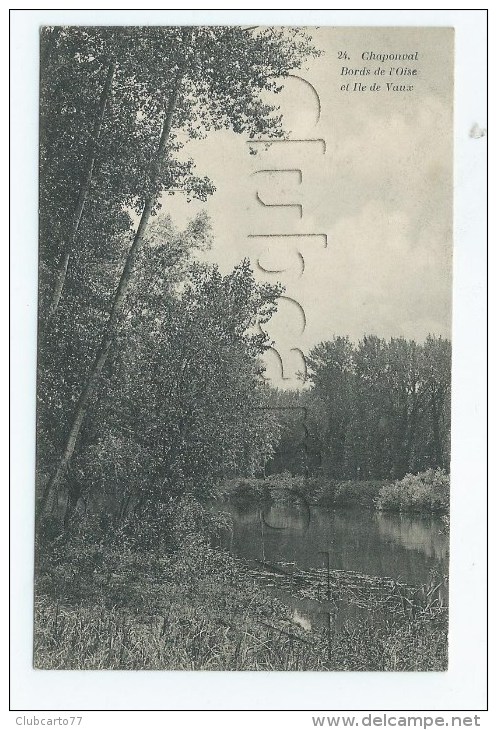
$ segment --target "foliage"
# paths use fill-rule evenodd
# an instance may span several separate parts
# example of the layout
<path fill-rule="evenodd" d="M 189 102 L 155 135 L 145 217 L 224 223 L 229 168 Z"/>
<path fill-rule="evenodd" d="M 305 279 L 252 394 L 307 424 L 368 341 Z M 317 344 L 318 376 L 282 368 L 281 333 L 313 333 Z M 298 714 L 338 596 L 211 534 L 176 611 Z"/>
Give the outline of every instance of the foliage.
<path fill-rule="evenodd" d="M 362 507 L 371 508 L 375 506 L 375 502 L 381 490 L 385 484 L 385 480 L 368 480 L 356 481 L 352 480 L 342 481 L 332 481 L 329 480 L 320 482 L 320 487 L 314 496 L 315 503 L 323 506 L 342 507 Z"/>
<path fill-rule="evenodd" d="M 128 499 L 129 493 L 159 503 L 185 491 L 206 498 L 213 483 L 222 475 L 240 469 L 252 471 L 271 454 L 277 435 L 275 419 L 265 417 L 263 406 L 267 396 L 267 389 L 260 377 L 261 368 L 259 356 L 267 346 L 265 338 L 252 333 L 254 323 L 269 316 L 279 288 L 257 285 L 247 261 L 223 277 L 216 267 L 193 267 L 185 272 L 180 291 L 173 295 L 150 288 L 148 293 L 140 292 L 129 303 L 130 314 L 119 340 L 120 347 L 112 359 L 105 397 L 96 406 L 97 419 L 85 433 L 93 443 L 75 460 L 89 484 L 93 481 L 93 492 L 115 494 L 118 499 Z M 155 264 L 159 255 L 154 248 Z"/>
<path fill-rule="evenodd" d="M 274 440 L 255 413 L 260 406 L 257 357 L 267 346 L 265 335 L 247 331 L 272 316 L 277 289 L 255 284 L 246 261 L 225 278 L 214 268 L 191 266 L 191 249 L 210 243 L 206 217 L 192 221 L 184 232 L 177 232 L 167 218 L 153 230 L 149 223 L 163 205 L 163 193 L 181 193 L 204 200 L 215 190 L 208 179 L 195 177 L 195 164 L 178 154 L 187 141 L 223 128 L 253 136 L 282 137 L 283 129 L 277 107 L 262 100 L 261 93 L 280 91 L 278 80 L 300 66 L 306 57 L 317 54 L 305 32 L 261 27 L 255 31 L 236 27 L 44 28 L 41 34 L 42 59 L 40 164 L 40 331 L 38 397 L 38 486 L 40 515 L 56 507 L 60 480 L 67 476 L 64 495 L 71 509 L 83 494 L 79 485 L 101 475 L 110 482 L 105 455 L 106 446 L 119 464 L 118 453 L 134 453 L 141 459 L 144 484 L 159 497 L 175 493 L 181 483 L 198 492 L 202 474 L 207 487 L 213 473 L 234 468 L 243 450 L 247 462 L 267 459 Z M 139 474 L 123 472 L 114 479 L 133 489 Z M 237 441 L 223 452 L 219 444 L 232 433 Z M 206 418 L 216 393 L 217 415 L 208 423 Z M 98 400 L 100 420 L 87 419 Z M 113 409 L 114 416 L 114 433 L 109 430 L 109 414 Z M 136 434 L 129 430 L 128 422 L 140 422 Z M 207 394 L 203 404 L 194 402 L 201 392 Z M 58 285 L 63 286 L 62 300 L 56 296 Z M 250 419 L 246 405 L 250 395 L 252 412 Z M 134 214 L 141 220 L 135 233 Z M 236 388 L 245 380 L 243 395 Z M 220 404 L 230 416 L 223 419 Z M 233 415 L 241 399 L 238 419 Z"/>
<path fill-rule="evenodd" d="M 445 535 L 449 535 L 450 533 L 450 519 L 449 515 L 443 515 L 442 518 L 443 527 L 442 528 L 441 533 Z"/>
<path fill-rule="evenodd" d="M 318 505 L 326 507 L 361 507 L 374 508 L 381 489 L 388 483 L 383 480 L 344 481 L 328 479 L 321 477 L 310 477 L 306 478 L 300 475 L 293 475 L 289 472 L 268 475 L 264 478 L 244 478 L 224 479 L 215 487 L 215 495 L 218 500 L 224 500 L 239 504 L 246 504 L 272 502 L 300 503 L 305 502 L 309 505 Z"/>
<path fill-rule="evenodd" d="M 203 199 L 214 191 L 209 179 L 195 177 L 193 160 L 181 160 L 177 154 L 188 139 L 202 137 L 207 131 L 225 127 L 250 135 L 282 136 L 281 118 L 276 107 L 259 99 L 261 92 L 278 92 L 278 80 L 299 66 L 307 56 L 318 55 L 304 32 L 268 28 L 249 33 L 238 27 L 152 27 L 44 27 L 41 33 L 40 149 L 41 171 L 40 197 L 42 260 L 54 259 L 67 234 L 90 150 L 94 144 L 94 123 L 109 66 L 115 64 L 109 102 L 106 106 L 98 144 L 86 214 L 79 234 L 78 249 L 89 247 L 97 254 L 99 241 L 131 228 L 130 207 L 139 213 L 152 183 L 150 165 L 161 129 L 161 120 L 179 65 L 186 65 L 176 109 L 176 119 L 170 140 L 166 163 L 161 166 L 158 186 L 171 191 L 183 190 L 188 196 Z M 92 233 L 100 230 L 102 235 L 93 243 Z"/>
<path fill-rule="evenodd" d="M 252 472 L 270 457 L 277 435 L 275 419 L 263 411 L 269 392 L 260 376 L 262 369 L 258 356 L 269 346 L 266 336 L 258 333 L 256 324 L 265 322 L 274 310 L 280 287 L 256 283 L 248 261 L 244 261 L 224 277 L 215 266 L 200 266 L 192 261 L 192 251 L 210 243 L 209 222 L 203 215 L 179 233 L 169 220 L 157 219 L 149 234 L 149 241 L 127 299 L 127 314 L 113 352 L 100 379 L 100 396 L 94 403 L 94 417 L 83 429 L 69 476 L 69 494 L 73 507 L 79 499 L 115 505 L 118 510 L 138 497 L 162 501 L 186 491 L 205 497 L 219 475 L 242 468 Z M 51 340 L 50 367 L 45 367 L 39 379 L 39 473 L 46 473 L 57 450 L 54 438 L 62 437 L 67 424 L 63 416 L 63 396 L 76 398 L 79 353 L 73 355 L 65 340 L 54 336 Z M 85 346 L 86 326 L 77 319 L 73 322 L 73 341 L 81 336 L 81 346 Z M 65 387 L 55 387 L 54 381 L 62 374 Z M 69 302 L 66 297 L 61 311 L 66 311 Z"/>
<path fill-rule="evenodd" d="M 228 554 L 211 548 L 203 538 L 186 539 L 174 555 L 158 556 L 155 552 L 123 554 L 121 564 L 115 563 L 109 575 L 100 566 L 90 573 L 83 592 L 64 593 L 55 579 L 53 567 L 38 580 L 35 607 L 35 667 L 46 669 L 165 669 L 248 670 L 343 671 L 444 670 L 447 663 L 447 630 L 445 613 L 424 610 L 414 615 L 409 611 L 387 618 L 381 604 L 371 606 L 364 618 L 339 622 L 332 616 L 331 632 L 319 625 L 305 631 L 292 619 L 292 612 L 245 574 L 242 567 Z M 348 581 L 344 572 L 341 581 Z"/>
<path fill-rule="evenodd" d="M 397 337 L 388 341 L 370 335 L 354 345 L 347 337 L 336 337 L 313 348 L 306 359 L 307 371 L 305 382 L 308 387 L 299 393 L 275 391 L 269 403 L 280 423 L 281 441 L 266 471 L 278 472 L 288 468 L 294 474 L 321 476 L 334 480 L 394 479 L 402 477 L 410 471 L 421 471 L 427 468 L 448 468 L 449 460 L 451 346 L 449 341 L 429 336 L 423 345 Z"/>
<path fill-rule="evenodd" d="M 441 469 L 430 469 L 416 475 L 408 474 L 402 479 L 381 488 L 377 501 L 377 507 L 384 510 L 430 512 L 448 512 L 450 501 L 450 483 L 449 476 Z"/>
<path fill-rule="evenodd" d="M 76 603 L 92 599 L 102 601 L 108 606 L 134 606 L 137 611 L 144 601 L 155 599 L 154 591 L 148 598 L 140 593 L 141 589 L 138 579 L 146 566 L 145 576 L 157 580 L 156 592 L 160 592 L 165 581 L 173 582 L 178 577 L 176 565 L 184 560 L 186 554 L 200 566 L 198 560 L 200 553 L 210 566 L 219 570 L 224 566 L 227 581 L 231 573 L 224 553 L 212 550 L 210 546 L 230 524 L 227 515 L 206 510 L 190 496 L 183 496 L 158 505 L 149 501 L 126 515 L 103 511 L 100 505 L 94 505 L 95 512 L 88 512 L 83 518 L 77 514 L 63 529 L 57 521 L 46 521 L 39 536 L 37 572 L 37 593 L 46 593 L 68 603 Z"/>
<path fill-rule="evenodd" d="M 224 128 L 250 138 L 281 138 L 285 134 L 277 106 L 265 100 L 280 90 L 280 80 L 317 53 L 305 32 L 293 29 L 221 27 L 73 28 L 44 28 L 41 33 L 40 128 L 40 251 L 37 488 L 44 496 L 60 471 L 65 481 L 59 500 L 52 500 L 37 533 L 35 663 L 43 668 L 390 669 L 403 653 L 412 652 L 401 668 L 419 668 L 421 645 L 436 669 L 442 665 L 443 629 L 432 642 L 432 626 L 417 619 L 393 628 L 363 623 L 336 633 L 333 663 L 322 631 L 305 638 L 289 622 L 288 610 L 263 592 L 229 553 L 213 548 L 228 519 L 202 507 L 218 481 L 231 479 L 235 499 L 280 499 L 287 494 L 332 504 L 369 503 L 379 483 L 362 479 L 404 474 L 412 465 L 439 466 L 447 463 L 450 377 L 450 345 L 430 337 L 424 345 L 369 337 L 356 347 L 343 337 L 317 346 L 310 354 L 308 388 L 300 393 L 278 393 L 264 383 L 261 356 L 271 344 L 261 327 L 273 315 L 282 287 L 258 283 L 246 259 L 229 272 L 196 262 L 196 254 L 213 243 L 209 220 L 202 213 L 179 231 L 162 209 L 170 194 L 205 200 L 215 188 L 182 153 L 188 142 Z M 50 317 L 58 280 L 64 288 Z"/>
<path fill-rule="evenodd" d="M 239 505 L 256 503 L 257 504 L 266 502 L 271 500 L 271 494 L 268 481 L 260 478 L 242 478 L 223 479 L 215 488 L 215 498 L 222 501 L 230 501 Z"/>

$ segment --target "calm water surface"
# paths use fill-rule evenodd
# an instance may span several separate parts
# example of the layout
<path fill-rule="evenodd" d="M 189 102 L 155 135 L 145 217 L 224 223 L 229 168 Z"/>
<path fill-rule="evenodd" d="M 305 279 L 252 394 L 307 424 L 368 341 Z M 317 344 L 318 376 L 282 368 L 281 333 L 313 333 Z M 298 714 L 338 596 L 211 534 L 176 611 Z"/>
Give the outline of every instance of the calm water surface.
<path fill-rule="evenodd" d="M 449 550 L 448 537 L 442 534 L 442 522 L 438 517 L 378 512 L 361 509 L 327 509 L 318 507 L 302 508 L 297 506 L 275 505 L 263 509 L 257 506 L 241 507 L 228 504 L 215 508 L 231 514 L 233 521 L 233 533 L 225 535 L 224 546 L 241 558 L 279 564 L 292 569 L 322 568 L 326 566 L 328 552 L 331 569 L 355 571 L 374 576 L 389 577 L 414 585 L 428 582 L 433 571 L 440 575 L 448 575 Z M 304 622 L 312 607 L 291 599 L 297 614 Z"/>
<path fill-rule="evenodd" d="M 448 537 L 442 534 L 442 521 L 437 517 L 378 512 L 361 509 L 340 509 L 330 510 L 318 507 L 304 509 L 297 506 L 274 505 L 266 508 L 255 507 L 243 508 L 232 505 L 223 505 L 220 509 L 231 514 L 233 521 L 233 534 L 225 537 L 225 546 L 238 556 L 247 559 L 263 560 L 273 563 L 295 563 L 296 568 L 323 568 L 324 554 L 329 552 L 330 568 L 355 571 L 375 576 L 392 577 L 411 584 L 426 582 L 432 569 L 442 574 L 448 574 Z"/>

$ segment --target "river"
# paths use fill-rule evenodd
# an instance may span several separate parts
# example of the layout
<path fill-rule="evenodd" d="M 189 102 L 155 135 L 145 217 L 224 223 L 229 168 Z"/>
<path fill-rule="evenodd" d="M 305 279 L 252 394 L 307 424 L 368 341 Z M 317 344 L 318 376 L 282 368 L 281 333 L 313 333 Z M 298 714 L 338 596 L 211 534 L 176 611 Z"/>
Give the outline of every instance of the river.
<path fill-rule="evenodd" d="M 329 566 L 331 570 L 352 571 L 370 576 L 387 577 L 415 586 L 429 582 L 432 575 L 443 576 L 448 574 L 449 560 L 448 536 L 443 535 L 441 519 L 434 516 L 412 515 L 372 511 L 365 509 L 331 509 L 282 505 L 239 507 L 229 503 L 216 508 L 231 514 L 234 530 L 223 537 L 224 546 L 237 556 L 249 562 L 272 564 L 288 571 L 321 568 Z M 276 592 L 295 609 L 296 616 L 302 625 L 311 621 L 313 606 Z M 345 612 L 350 618 L 350 609 Z"/>

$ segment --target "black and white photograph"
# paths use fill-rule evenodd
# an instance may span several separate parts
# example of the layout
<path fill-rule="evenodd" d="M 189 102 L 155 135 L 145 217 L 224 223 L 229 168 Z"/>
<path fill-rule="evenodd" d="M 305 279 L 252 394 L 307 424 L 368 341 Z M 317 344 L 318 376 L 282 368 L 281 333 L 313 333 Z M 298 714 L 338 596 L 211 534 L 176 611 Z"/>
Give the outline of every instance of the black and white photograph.
<path fill-rule="evenodd" d="M 449 27 L 339 27 L 239 25 L 46 25 L 40 28 L 38 332 L 33 666 L 38 670 L 153 670 L 249 672 L 443 672 L 448 669 L 450 557 L 454 30 Z"/>

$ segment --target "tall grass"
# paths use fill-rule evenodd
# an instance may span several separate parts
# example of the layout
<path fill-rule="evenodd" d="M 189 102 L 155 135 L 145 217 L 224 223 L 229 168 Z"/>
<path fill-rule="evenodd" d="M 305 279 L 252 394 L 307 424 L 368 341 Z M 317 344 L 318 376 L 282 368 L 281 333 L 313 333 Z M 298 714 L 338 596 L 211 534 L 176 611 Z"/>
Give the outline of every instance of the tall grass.
<path fill-rule="evenodd" d="M 302 634 L 295 625 L 272 616 L 265 621 L 242 610 L 230 615 L 219 613 L 200 605 L 171 604 L 165 608 L 164 614 L 153 617 L 131 616 L 122 610 L 97 607 L 69 608 L 40 597 L 36 602 L 35 667 L 42 669 L 125 669 L 249 671 L 266 670 L 289 671 L 420 671 L 445 670 L 447 666 L 447 645 L 445 628 L 421 619 L 381 623 L 369 620 L 357 622 L 348 621 L 335 631 L 332 622 L 330 635 L 323 628 Z"/>
<path fill-rule="evenodd" d="M 129 541 L 98 541 L 94 530 L 89 536 L 80 532 L 62 542 L 57 538 L 47 545 L 39 564 L 36 585 L 34 649 L 34 666 L 40 669 L 125 669 L 249 671 L 268 670 L 288 671 L 363 670 L 444 670 L 447 662 L 446 613 L 434 600 L 435 591 L 394 597 L 399 610 L 385 611 L 388 601 L 376 591 L 370 592 L 367 614 L 359 620 L 341 622 L 331 613 L 328 625 L 306 630 L 292 620 L 292 611 L 272 596 L 248 570 L 225 552 L 212 548 L 204 535 L 185 533 L 177 547 L 166 552 L 129 546 Z M 345 574 L 339 578 L 347 595 Z M 393 584 L 385 590 L 396 590 Z"/>

